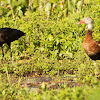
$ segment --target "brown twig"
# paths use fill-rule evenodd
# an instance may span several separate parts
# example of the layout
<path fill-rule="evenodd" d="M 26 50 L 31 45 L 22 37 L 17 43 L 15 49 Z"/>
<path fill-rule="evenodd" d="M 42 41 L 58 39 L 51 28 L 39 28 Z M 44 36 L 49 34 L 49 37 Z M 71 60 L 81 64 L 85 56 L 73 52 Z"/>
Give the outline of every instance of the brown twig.
<path fill-rule="evenodd" d="M 10 8 L 12 13 L 13 19 L 15 19 L 15 18 L 12 6 L 10 5 L 8 5 L 7 8 Z"/>

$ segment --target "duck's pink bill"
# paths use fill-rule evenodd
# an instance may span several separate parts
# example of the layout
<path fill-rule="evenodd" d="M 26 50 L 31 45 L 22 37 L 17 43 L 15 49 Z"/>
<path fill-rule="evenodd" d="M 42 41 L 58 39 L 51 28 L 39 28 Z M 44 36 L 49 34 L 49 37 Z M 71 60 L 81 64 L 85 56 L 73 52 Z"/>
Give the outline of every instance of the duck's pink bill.
<path fill-rule="evenodd" d="M 85 23 L 85 20 L 81 21 L 77 24 L 79 24 Z"/>

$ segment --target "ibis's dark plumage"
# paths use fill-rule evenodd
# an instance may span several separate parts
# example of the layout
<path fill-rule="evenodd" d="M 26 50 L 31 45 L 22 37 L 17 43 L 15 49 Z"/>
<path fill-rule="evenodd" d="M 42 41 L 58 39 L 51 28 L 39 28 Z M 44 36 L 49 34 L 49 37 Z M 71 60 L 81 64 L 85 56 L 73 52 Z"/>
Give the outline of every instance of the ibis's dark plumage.
<path fill-rule="evenodd" d="M 19 30 L 10 28 L 1 28 L 0 31 L 0 47 L 2 47 L 2 56 L 3 54 L 2 59 L 3 61 L 4 54 L 2 45 L 5 43 L 7 43 L 8 47 L 9 46 L 10 51 L 10 55 L 12 58 L 12 54 L 10 46 L 11 42 L 12 42 L 19 39 L 21 36 L 25 35 L 25 33 Z"/>

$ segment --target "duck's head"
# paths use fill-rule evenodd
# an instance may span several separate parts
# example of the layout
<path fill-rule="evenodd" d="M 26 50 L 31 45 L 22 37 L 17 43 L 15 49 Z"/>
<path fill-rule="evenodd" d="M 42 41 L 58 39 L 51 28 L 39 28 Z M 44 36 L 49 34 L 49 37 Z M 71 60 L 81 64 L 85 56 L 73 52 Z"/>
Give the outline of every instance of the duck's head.
<path fill-rule="evenodd" d="M 93 21 L 91 17 L 87 17 L 85 18 L 81 21 L 77 24 L 79 24 L 86 23 L 88 27 L 89 30 L 92 30 L 93 26 Z"/>

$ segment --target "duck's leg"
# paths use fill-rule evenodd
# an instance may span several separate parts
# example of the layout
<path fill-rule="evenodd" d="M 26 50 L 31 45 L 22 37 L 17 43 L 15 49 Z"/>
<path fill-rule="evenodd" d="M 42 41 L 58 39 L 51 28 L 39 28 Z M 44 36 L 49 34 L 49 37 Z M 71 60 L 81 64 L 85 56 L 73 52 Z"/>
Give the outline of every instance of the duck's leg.
<path fill-rule="evenodd" d="M 96 60 L 93 60 L 95 69 L 95 76 L 97 76 L 98 75 L 97 66 Z"/>

